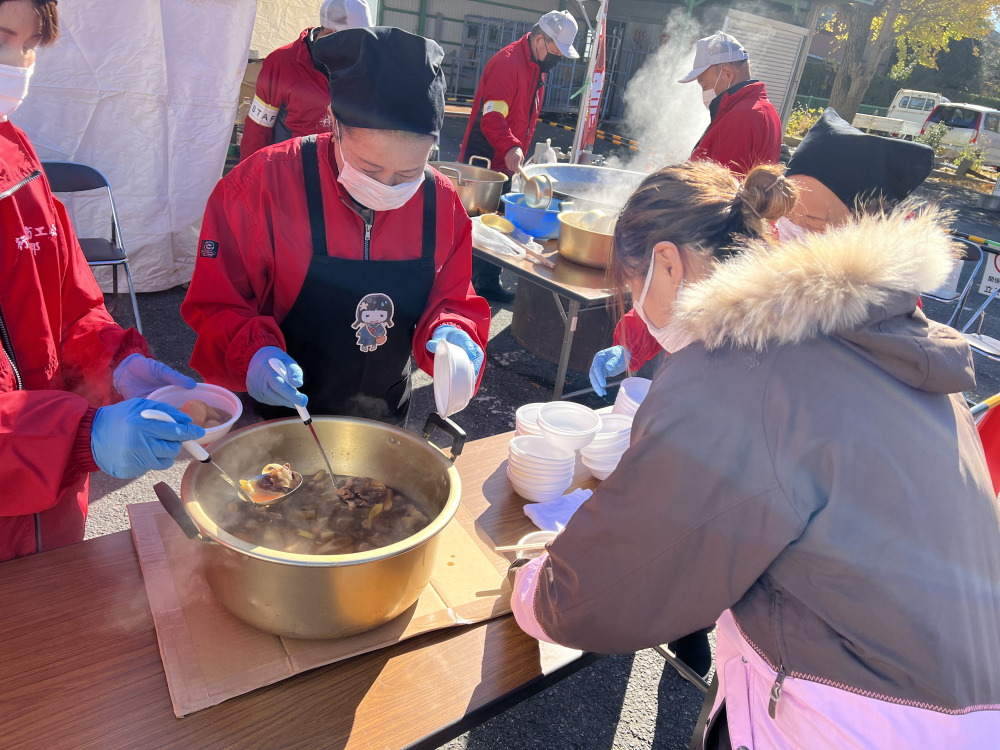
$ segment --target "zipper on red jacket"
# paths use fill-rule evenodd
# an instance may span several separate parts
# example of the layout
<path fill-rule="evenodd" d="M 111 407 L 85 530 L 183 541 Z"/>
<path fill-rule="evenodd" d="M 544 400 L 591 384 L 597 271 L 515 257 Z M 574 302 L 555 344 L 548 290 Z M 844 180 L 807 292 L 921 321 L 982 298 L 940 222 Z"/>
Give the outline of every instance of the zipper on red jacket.
<path fill-rule="evenodd" d="M 364 250 L 364 260 L 370 260 L 370 242 L 373 224 L 374 222 L 374 211 L 371 224 L 365 221 Z"/>
<path fill-rule="evenodd" d="M 7 198 L 18 190 L 37 178 L 42 174 L 41 170 L 34 170 L 32 173 L 8 189 L 0 194 L 0 200 Z"/>
<path fill-rule="evenodd" d="M 17 390 L 23 390 L 23 384 L 16 361 L 12 345 L 2 312 L 0 309 L 0 342 L 2 342 L 3 350 L 11 366 L 15 378 Z"/>
<path fill-rule="evenodd" d="M 23 382 L 16 361 L 16 359 L 7 327 L 0 308 L 0 338 L 5 356 L 10 364 L 15 378 L 17 390 L 23 390 Z M 0 193 L 0 200 L 4 199 L 12 195 L 18 190 L 37 178 L 42 174 L 41 170 L 34 170 L 33 172 L 4 192 Z"/>

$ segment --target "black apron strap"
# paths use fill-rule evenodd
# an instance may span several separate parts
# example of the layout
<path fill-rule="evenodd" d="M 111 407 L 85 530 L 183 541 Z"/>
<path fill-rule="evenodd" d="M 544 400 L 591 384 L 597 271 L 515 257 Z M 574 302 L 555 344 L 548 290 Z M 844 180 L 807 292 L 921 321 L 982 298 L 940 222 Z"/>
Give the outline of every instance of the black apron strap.
<path fill-rule="evenodd" d="M 428 166 L 425 170 L 423 189 L 424 200 L 422 236 L 422 251 L 421 256 L 422 266 L 433 268 L 436 249 L 436 219 L 437 193 L 436 180 L 432 168 Z"/>
<path fill-rule="evenodd" d="M 318 157 L 317 138 L 316 134 L 301 138 L 301 155 L 303 167 L 305 192 L 311 232 L 313 251 L 315 255 L 327 256 L 326 231 Z"/>

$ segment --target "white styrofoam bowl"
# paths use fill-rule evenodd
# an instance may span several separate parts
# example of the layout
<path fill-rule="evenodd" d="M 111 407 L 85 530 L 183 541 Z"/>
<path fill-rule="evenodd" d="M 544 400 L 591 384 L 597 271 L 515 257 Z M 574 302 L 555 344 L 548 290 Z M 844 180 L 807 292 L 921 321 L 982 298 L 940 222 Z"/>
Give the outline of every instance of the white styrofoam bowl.
<path fill-rule="evenodd" d="M 444 340 L 439 340 L 435 350 L 434 365 L 434 389 L 435 403 L 438 413 L 443 417 L 449 417 L 466 408 L 474 393 L 476 376 L 471 360 L 464 350 Z"/>
<path fill-rule="evenodd" d="M 601 428 L 601 417 L 587 407 L 570 402 L 549 402 L 539 409 L 537 422 L 544 439 L 555 446 L 574 451 L 589 445 Z"/>
<path fill-rule="evenodd" d="M 227 434 L 242 414 L 242 404 L 237 396 L 231 392 L 219 386 L 199 382 L 192 390 L 178 386 L 166 386 L 155 391 L 146 398 L 168 404 L 179 409 L 190 399 L 198 399 L 213 407 L 228 411 L 232 416 L 228 421 L 216 427 L 206 429 L 205 435 L 200 439 L 196 441 L 199 445 L 206 446 L 218 440 Z"/>
<path fill-rule="evenodd" d="M 552 461 L 564 461 L 575 457 L 573 451 L 561 448 L 550 443 L 540 436 L 517 436 L 510 441 L 509 446 L 510 452 L 519 453 L 529 457 L 545 459 Z"/>
<path fill-rule="evenodd" d="M 560 490 L 540 490 L 530 485 L 525 485 L 513 478 L 509 478 L 513 486 L 516 493 L 523 498 L 532 502 L 548 502 L 556 499 L 562 496 L 572 483 L 570 479 Z"/>
<path fill-rule="evenodd" d="M 538 409 L 545 403 L 532 403 L 523 405 L 516 410 L 515 415 L 515 421 L 516 427 L 522 434 L 541 435 L 541 432 L 537 425 L 537 415 Z"/>
<path fill-rule="evenodd" d="M 519 545 L 533 545 L 542 543 L 546 544 L 552 541 L 558 536 L 558 532 L 548 531 L 538 531 L 527 534 L 516 543 Z M 518 559 L 533 559 L 541 556 L 544 551 L 534 550 L 527 551 L 518 549 L 515 554 Z"/>

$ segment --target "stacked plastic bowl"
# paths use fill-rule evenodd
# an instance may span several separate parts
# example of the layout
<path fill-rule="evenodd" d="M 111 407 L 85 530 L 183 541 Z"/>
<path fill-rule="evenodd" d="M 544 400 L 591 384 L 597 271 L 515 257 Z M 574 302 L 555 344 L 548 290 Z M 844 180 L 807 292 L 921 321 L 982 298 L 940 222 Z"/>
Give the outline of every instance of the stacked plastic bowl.
<path fill-rule="evenodd" d="M 543 404 L 537 411 L 537 424 L 544 439 L 553 445 L 572 451 L 580 450 L 590 444 L 601 428 L 601 416 L 588 407 L 571 402 L 556 401 Z"/>
<path fill-rule="evenodd" d="M 509 456 L 507 474 L 518 495 L 531 502 L 547 502 L 562 496 L 572 482 L 575 469 L 575 453 L 571 450 L 555 446 L 539 436 L 523 435 L 512 439 L 509 446 Z"/>
<path fill-rule="evenodd" d="M 632 415 L 610 413 L 600 415 L 602 425 L 600 430 L 589 445 L 581 450 L 581 460 L 593 477 L 603 481 L 615 470 L 622 456 L 629 446 L 633 419 Z"/>
<path fill-rule="evenodd" d="M 530 403 L 522 406 L 518 408 L 515 415 L 516 427 L 515 435 L 519 436 L 524 435 L 541 436 L 541 431 L 537 424 L 537 416 L 539 408 L 543 406 L 543 403 Z"/>
<path fill-rule="evenodd" d="M 613 413 L 634 416 L 640 405 L 646 396 L 651 384 L 649 379 L 637 377 L 631 377 L 622 381 L 613 408 Z"/>

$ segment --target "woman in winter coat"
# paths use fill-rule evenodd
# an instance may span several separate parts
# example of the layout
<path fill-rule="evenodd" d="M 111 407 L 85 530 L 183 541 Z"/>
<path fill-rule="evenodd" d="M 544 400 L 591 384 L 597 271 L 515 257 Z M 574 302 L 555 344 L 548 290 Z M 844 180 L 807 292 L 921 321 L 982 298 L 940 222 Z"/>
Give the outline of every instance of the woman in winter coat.
<path fill-rule="evenodd" d="M 674 345 L 635 418 L 630 447 L 615 471 L 579 509 L 543 556 L 516 570 L 512 605 L 520 627 L 535 637 L 588 651 L 625 653 L 659 644 L 717 623 L 716 676 L 706 721 L 695 732 L 698 747 L 817 748 L 990 747 L 1000 735 L 1000 532 L 998 512 L 976 430 L 960 392 L 975 386 L 970 351 L 960 334 L 925 318 L 915 306 L 919 290 L 937 286 L 949 273 L 953 250 L 933 210 L 907 221 L 903 212 L 869 218 L 776 247 L 759 240 L 742 247 L 740 237 L 788 209 L 782 177 L 752 172 L 743 188 L 721 167 L 686 164 L 650 175 L 630 199 L 617 223 L 613 271 L 632 294 L 653 336 Z"/>
<path fill-rule="evenodd" d="M 0 562 L 83 540 L 88 507 L 89 473 L 100 469 L 118 478 L 134 478 L 148 470 L 168 468 L 181 450 L 181 441 L 203 437 L 204 431 L 177 409 L 141 398 L 169 383 L 194 388 L 195 381 L 148 357 L 147 344 L 137 330 L 118 327 L 103 305 L 103 296 L 87 264 L 63 205 L 53 196 L 38 158 L 24 133 L 7 119 L 26 95 L 37 46 L 54 42 L 58 28 L 55 0 L 0 0 L 0 350 Z M 142 418 L 141 412 L 152 407 L 168 413 L 180 424 L 170 424 Z"/>

